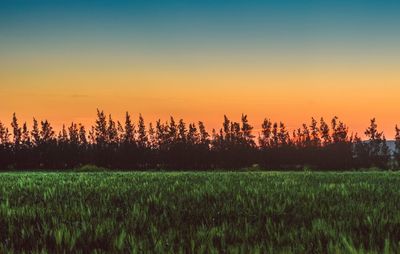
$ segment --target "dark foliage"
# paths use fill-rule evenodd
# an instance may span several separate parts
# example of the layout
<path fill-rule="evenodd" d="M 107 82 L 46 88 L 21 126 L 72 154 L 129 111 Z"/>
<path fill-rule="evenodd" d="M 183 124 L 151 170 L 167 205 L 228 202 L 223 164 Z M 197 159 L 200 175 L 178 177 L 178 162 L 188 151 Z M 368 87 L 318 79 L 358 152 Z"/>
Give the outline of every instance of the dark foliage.
<path fill-rule="evenodd" d="M 87 164 L 92 164 L 103 167 L 123 169 L 184 169 L 201 170 L 221 168 L 236 169 L 257 165 L 266 169 L 294 169 L 345 170 L 372 167 L 387 168 L 391 165 L 398 166 L 400 161 L 400 131 L 396 126 L 396 150 L 390 165 L 391 156 L 383 133 L 378 131 L 375 119 L 371 119 L 371 124 L 364 133 L 370 139 L 364 142 L 356 135 L 349 135 L 348 127 L 335 116 L 329 124 L 322 118 L 318 121 L 312 117 L 310 125 L 304 124 L 290 135 L 284 123 L 265 119 L 257 139 L 246 115 L 242 115 L 240 122 L 231 121 L 226 115 L 221 129 L 212 131 L 210 136 L 203 122 L 186 124 L 182 119 L 176 121 L 172 116 L 168 122 L 157 121 L 155 125 L 151 123 L 147 126 L 141 114 L 136 125 L 127 111 L 123 124 L 114 120 L 111 115 L 106 115 L 102 110 L 97 110 L 97 118 L 94 125 L 87 131 L 83 125 L 74 123 L 64 127 L 57 135 L 50 123 L 46 120 L 39 122 L 33 118 L 32 130 L 29 131 L 26 123 L 20 125 L 15 113 L 12 118 L 11 131 L 0 121 L 0 169 L 61 169 L 78 167 Z"/>

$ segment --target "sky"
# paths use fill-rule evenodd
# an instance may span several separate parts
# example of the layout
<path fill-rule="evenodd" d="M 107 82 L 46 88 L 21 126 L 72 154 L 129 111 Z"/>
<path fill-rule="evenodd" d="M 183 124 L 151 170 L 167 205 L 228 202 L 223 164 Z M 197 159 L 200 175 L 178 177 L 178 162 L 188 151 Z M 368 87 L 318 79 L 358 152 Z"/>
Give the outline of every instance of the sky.
<path fill-rule="evenodd" d="M 220 128 L 224 113 L 233 120 L 239 120 L 242 113 L 246 113 L 257 131 L 265 117 L 286 123 L 289 129 L 297 128 L 313 116 L 329 119 L 336 115 L 350 126 L 351 131 L 363 133 L 371 117 L 376 117 L 380 128 L 389 139 L 393 137 L 395 124 L 400 122 L 400 32 L 400 1 L 345 1 L 281 0 L 277 1 L 213 0 L 125 1 L 1 0 L 0 8 L 0 121 L 9 124 L 14 111 L 21 121 L 32 122 L 32 117 L 49 120 L 57 128 L 72 121 L 90 125 L 94 122 L 97 107 L 123 121 L 124 112 L 129 111 L 136 119 L 141 112 L 147 122 L 160 118 L 166 121 L 171 114 L 176 118 L 183 118 L 188 122 L 203 120 L 208 128 Z"/>

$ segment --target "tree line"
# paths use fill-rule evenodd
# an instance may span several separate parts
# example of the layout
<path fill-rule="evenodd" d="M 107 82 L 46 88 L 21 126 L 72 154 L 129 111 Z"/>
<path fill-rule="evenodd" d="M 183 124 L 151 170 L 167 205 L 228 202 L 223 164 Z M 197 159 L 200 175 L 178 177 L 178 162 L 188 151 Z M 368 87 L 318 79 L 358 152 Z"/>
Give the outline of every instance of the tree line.
<path fill-rule="evenodd" d="M 146 125 L 141 114 L 136 125 L 128 112 L 123 122 L 115 121 L 111 115 L 106 115 L 102 110 L 97 110 L 97 117 L 94 125 L 87 129 L 82 124 L 72 123 L 56 133 L 51 124 L 46 120 L 39 121 L 34 118 L 32 128 L 28 129 L 27 123 L 20 124 L 15 113 L 13 116 L 10 129 L 0 121 L 0 169 L 6 170 L 17 169 L 64 169 L 73 168 L 88 164 L 117 169 L 182 169 L 189 170 L 234 169 L 256 166 L 263 169 L 290 170 L 307 168 L 322 170 L 346 170 L 375 167 L 383 169 L 396 168 L 400 166 L 400 128 L 395 126 L 395 150 L 392 154 L 387 145 L 384 134 L 378 130 L 377 122 L 374 118 L 364 132 L 368 140 L 363 140 L 356 134 L 349 133 L 349 127 L 335 116 L 328 123 L 322 118 L 318 120 L 313 118 L 296 130 L 289 132 L 283 122 L 273 122 L 267 118 L 262 122 L 260 132 L 256 135 L 246 115 L 242 114 L 240 122 L 232 121 L 225 115 L 221 128 L 208 132 L 203 122 L 186 124 L 183 119 L 176 121 L 172 116 L 168 122 L 157 121 Z"/>

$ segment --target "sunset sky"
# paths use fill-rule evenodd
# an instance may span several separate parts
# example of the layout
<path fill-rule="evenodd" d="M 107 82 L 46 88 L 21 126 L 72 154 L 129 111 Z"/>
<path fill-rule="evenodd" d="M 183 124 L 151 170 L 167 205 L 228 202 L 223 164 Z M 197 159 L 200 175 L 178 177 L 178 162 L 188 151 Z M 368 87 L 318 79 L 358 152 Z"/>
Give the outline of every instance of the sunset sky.
<path fill-rule="evenodd" d="M 203 120 L 208 128 L 220 128 L 224 114 L 238 121 L 242 112 L 248 114 L 251 123 L 258 129 L 264 116 L 276 121 L 283 121 L 293 130 L 313 116 L 331 118 L 336 115 L 348 124 L 352 131 L 362 133 L 372 117 L 376 117 L 379 125 L 389 139 L 393 137 L 395 124 L 400 122 L 400 1 L 341 1 L 283 0 L 277 1 L 167 0 L 153 1 L 64 1 L 6 0 L 0 2 L 0 121 L 9 124 L 14 111 L 21 120 L 31 122 L 33 117 L 50 120 L 58 129 L 62 123 L 81 122 L 88 126 L 93 123 L 97 107 L 121 120 L 125 111 L 129 111 L 135 119 L 141 112 L 147 122 L 160 118 L 166 120 L 170 115 L 190 121 Z"/>

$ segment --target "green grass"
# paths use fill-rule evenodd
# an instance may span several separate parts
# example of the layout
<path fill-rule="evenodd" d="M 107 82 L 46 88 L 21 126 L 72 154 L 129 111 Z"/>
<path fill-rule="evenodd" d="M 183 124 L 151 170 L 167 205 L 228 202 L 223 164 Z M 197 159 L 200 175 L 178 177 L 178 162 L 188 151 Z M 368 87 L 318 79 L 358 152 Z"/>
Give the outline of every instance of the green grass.
<path fill-rule="evenodd" d="M 108 172 L 75 173 L 6 173 L 0 174 L 0 253 L 105 253 L 291 253 L 385 253 L 400 252 L 400 174 L 387 172 L 325 173 L 305 172 L 294 173 L 262 172 L 157 173 L 133 172 L 118 173 Z"/>

